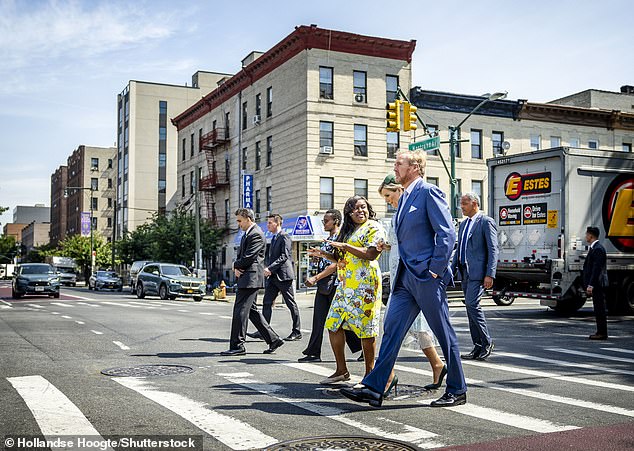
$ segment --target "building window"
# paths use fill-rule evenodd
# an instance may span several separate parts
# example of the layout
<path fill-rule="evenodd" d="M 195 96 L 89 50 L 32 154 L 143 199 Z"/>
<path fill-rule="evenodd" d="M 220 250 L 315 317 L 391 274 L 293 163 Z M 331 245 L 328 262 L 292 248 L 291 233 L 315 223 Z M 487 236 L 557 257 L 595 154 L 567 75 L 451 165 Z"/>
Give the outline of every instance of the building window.
<path fill-rule="evenodd" d="M 107 179 L 107 183 L 108 189 L 112 189 L 113 187 L 113 182 L 112 178 L 108 178 L 110 179 Z"/>
<path fill-rule="evenodd" d="M 91 190 L 93 191 L 97 191 L 98 189 L 98 178 L 91 178 Z"/>
<path fill-rule="evenodd" d="M 91 158 L 91 170 L 98 170 L 99 168 L 99 159 L 97 158 Z"/>
<path fill-rule="evenodd" d="M 471 185 L 471 192 L 478 195 L 480 198 L 480 209 L 484 210 L 483 188 L 483 181 L 479 180 L 472 180 Z"/>
<path fill-rule="evenodd" d="M 504 140 L 504 133 L 499 131 L 493 131 L 492 134 L 492 144 L 493 156 L 505 155 L 504 154 L 504 149 L 502 148 L 502 144 Z"/>
<path fill-rule="evenodd" d="M 113 159 L 108 159 L 108 169 L 112 169 L 113 167 Z"/>
<path fill-rule="evenodd" d="M 365 179 L 354 179 L 354 195 L 358 196 L 362 196 L 366 198 L 367 200 L 368 194 L 368 181 Z"/>
<path fill-rule="evenodd" d="M 319 125 L 320 141 L 320 152 L 327 153 L 333 153 L 334 147 L 334 138 L 333 134 L 334 122 L 320 121 Z"/>
<path fill-rule="evenodd" d="M 112 219 L 113 218 L 109 217 L 107 219 L 107 227 L 110 228 L 112 227 Z"/>
<path fill-rule="evenodd" d="M 367 76 L 366 72 L 358 71 L 353 71 L 353 93 L 355 102 L 360 103 L 367 103 Z"/>
<path fill-rule="evenodd" d="M 256 171 L 260 170 L 261 164 L 261 150 L 260 141 L 259 141 L 255 143 L 255 169 Z"/>
<path fill-rule="evenodd" d="M 267 117 L 271 117 L 272 115 L 272 100 L 273 102 L 272 95 L 272 87 L 268 87 L 266 92 L 267 104 Z"/>
<path fill-rule="evenodd" d="M 395 159 L 399 148 L 399 132 L 386 132 L 387 150 L 387 158 Z"/>
<path fill-rule="evenodd" d="M 190 182 L 190 189 L 189 191 L 190 195 L 193 195 L 194 191 L 194 171 L 190 171 L 190 178 L 189 176 Z"/>
<path fill-rule="evenodd" d="M 228 113 L 225 113 L 225 138 L 228 139 L 230 135 L 230 112 L 226 112 Z"/>
<path fill-rule="evenodd" d="M 261 211 L 260 206 L 260 190 L 256 190 L 255 193 L 255 209 L 254 211 L 256 215 L 259 215 Z"/>
<path fill-rule="evenodd" d="M 432 125 L 428 124 L 427 127 L 428 131 L 431 136 L 435 136 L 436 134 L 438 129 L 438 125 Z M 432 149 L 426 151 L 427 155 L 433 155 L 437 156 L 438 154 L 438 149 Z M 456 156 L 459 156 L 459 153 L 457 153 Z"/>
<path fill-rule="evenodd" d="M 579 147 L 579 139 L 577 138 L 570 138 L 569 141 L 569 146 L 572 147 Z"/>
<path fill-rule="evenodd" d="M 532 150 L 540 150 L 540 143 L 541 139 L 540 135 L 531 135 L 530 138 L 530 146 Z"/>
<path fill-rule="evenodd" d="M 186 182 L 186 177 L 183 173 L 181 181 L 181 193 L 182 197 L 185 197 L 186 193 L 186 185 L 185 180 Z"/>
<path fill-rule="evenodd" d="M 354 124 L 354 155 L 367 157 L 367 125 Z"/>
<path fill-rule="evenodd" d="M 471 132 L 471 155 L 472 159 L 482 159 L 482 148 L 481 144 L 482 140 L 482 130 L 478 130 L 472 129 Z"/>
<path fill-rule="evenodd" d="M 242 170 L 247 170 L 248 148 L 246 147 L 244 147 L 242 151 Z"/>
<path fill-rule="evenodd" d="M 266 209 L 269 213 L 269 215 L 272 210 L 272 186 L 271 188 L 270 186 L 266 188 Z"/>
<path fill-rule="evenodd" d="M 182 161 L 185 161 L 186 159 L 186 138 L 183 138 L 182 141 Z"/>
<path fill-rule="evenodd" d="M 551 136 L 550 139 L 550 148 L 554 148 L 562 146 L 561 145 L 561 138 L 557 136 Z"/>
<path fill-rule="evenodd" d="M 230 201 L 229 199 L 225 199 L 224 202 L 224 218 L 225 226 L 228 226 L 229 224 L 230 210 Z"/>
<path fill-rule="evenodd" d="M 334 208 L 334 178 L 330 177 L 320 177 L 320 210 L 326 210 Z"/>
<path fill-rule="evenodd" d="M 632 151 L 632 143 L 624 143 L 626 142 L 622 143 L 622 150 L 623 152 L 627 152 L 631 153 Z"/>
<path fill-rule="evenodd" d="M 261 95 L 259 92 L 255 97 L 255 114 L 258 118 L 261 117 Z"/>
<path fill-rule="evenodd" d="M 91 209 L 94 210 L 98 210 L 98 198 L 94 197 L 92 197 L 91 200 Z"/>
<path fill-rule="evenodd" d="M 96 217 L 92 217 L 92 221 L 91 219 L 92 224 L 92 228 L 93 230 L 97 230 L 98 226 L 98 218 Z"/>
<path fill-rule="evenodd" d="M 267 145 L 266 156 L 266 167 L 271 167 L 272 165 L 272 150 L 273 152 L 272 145 L 272 136 L 268 136 L 270 137 L 267 137 L 267 142 L 266 147 Z"/>
<path fill-rule="evenodd" d="M 398 91 L 398 80 L 399 82 L 398 76 L 390 75 L 386 75 L 386 103 L 390 103 L 395 101 Z"/>
<path fill-rule="evenodd" d="M 194 136 L 195 136 L 193 132 L 190 136 L 190 157 L 193 157 L 195 153 L 195 148 L 194 141 L 195 143 Z"/>
<path fill-rule="evenodd" d="M 242 130 L 246 130 L 247 126 L 247 120 L 248 116 L 247 111 L 247 102 L 243 102 L 242 107 Z"/>
<path fill-rule="evenodd" d="M 199 130 L 198 137 L 199 149 L 199 153 L 202 152 L 203 148 L 201 144 L 203 132 L 203 130 L 201 127 Z"/>
<path fill-rule="evenodd" d="M 591 149 L 597 149 L 599 148 L 599 144 L 598 140 L 594 139 L 590 139 L 588 142 L 588 148 Z"/>
<path fill-rule="evenodd" d="M 319 67 L 319 86 L 320 90 L 319 97 L 323 99 L 333 99 L 333 68 L 329 67 Z"/>
<path fill-rule="evenodd" d="M 158 180 L 158 192 L 161 194 L 165 194 L 166 192 L 166 180 Z"/>
<path fill-rule="evenodd" d="M 437 186 L 439 186 L 439 181 L 438 177 L 426 177 L 427 184 L 428 183 Z"/>
<path fill-rule="evenodd" d="M 107 198 L 107 202 L 108 208 L 112 208 L 112 198 Z"/>

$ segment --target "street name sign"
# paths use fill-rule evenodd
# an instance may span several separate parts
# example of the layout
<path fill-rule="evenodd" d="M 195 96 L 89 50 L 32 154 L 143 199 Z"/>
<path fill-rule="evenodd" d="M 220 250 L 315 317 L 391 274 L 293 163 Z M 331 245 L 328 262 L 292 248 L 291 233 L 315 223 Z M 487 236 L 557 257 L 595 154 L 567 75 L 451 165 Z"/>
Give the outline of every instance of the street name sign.
<path fill-rule="evenodd" d="M 410 151 L 418 150 L 422 150 L 426 151 L 438 149 L 440 145 L 440 136 L 429 138 L 421 141 L 410 144 L 408 147 Z"/>

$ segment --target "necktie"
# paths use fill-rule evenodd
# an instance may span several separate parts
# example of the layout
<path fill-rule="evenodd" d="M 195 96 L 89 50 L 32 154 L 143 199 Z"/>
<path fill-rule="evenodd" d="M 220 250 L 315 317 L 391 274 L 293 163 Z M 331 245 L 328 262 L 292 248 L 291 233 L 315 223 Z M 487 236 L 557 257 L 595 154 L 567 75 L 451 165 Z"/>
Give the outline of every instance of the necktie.
<path fill-rule="evenodd" d="M 468 238 L 468 234 L 470 226 L 471 221 L 469 217 L 465 223 L 465 225 L 462 236 L 460 246 L 460 262 L 464 265 L 466 258 L 466 247 Z"/>
<path fill-rule="evenodd" d="M 397 214 L 397 222 L 400 222 L 402 214 L 402 212 L 404 209 L 405 204 L 409 195 L 409 191 L 404 191 L 402 196 L 401 196 L 399 208 Z"/>

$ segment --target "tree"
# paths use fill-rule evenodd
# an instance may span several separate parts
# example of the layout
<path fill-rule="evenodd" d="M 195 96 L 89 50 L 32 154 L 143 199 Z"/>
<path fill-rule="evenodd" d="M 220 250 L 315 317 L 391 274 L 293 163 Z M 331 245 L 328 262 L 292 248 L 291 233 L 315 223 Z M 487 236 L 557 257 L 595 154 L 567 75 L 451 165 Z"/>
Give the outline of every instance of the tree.
<path fill-rule="evenodd" d="M 81 267 L 84 275 L 88 275 L 91 263 L 91 257 L 90 253 L 91 247 L 91 238 L 77 234 L 66 237 L 63 241 L 59 243 L 59 248 L 53 255 L 68 257 L 75 259 L 76 264 Z M 95 265 L 95 269 L 102 267 L 109 267 L 111 262 L 111 243 L 106 242 L 100 234 L 94 232 L 93 237 L 93 248 L 96 252 Z"/>
<path fill-rule="evenodd" d="M 2 235 L 0 238 L 0 263 L 11 263 L 17 252 L 16 242 L 14 236 Z"/>

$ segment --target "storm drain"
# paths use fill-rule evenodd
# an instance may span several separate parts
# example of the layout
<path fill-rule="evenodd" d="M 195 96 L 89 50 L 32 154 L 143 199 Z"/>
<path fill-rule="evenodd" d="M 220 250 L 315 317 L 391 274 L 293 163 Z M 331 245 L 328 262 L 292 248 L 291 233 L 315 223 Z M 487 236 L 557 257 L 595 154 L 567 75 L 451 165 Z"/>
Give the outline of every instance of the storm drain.
<path fill-rule="evenodd" d="M 419 449 L 394 440 L 351 436 L 327 436 L 325 437 L 316 437 L 299 439 L 277 443 L 269 447 L 265 448 L 265 451 L 292 450 L 307 450 L 321 451 L 326 450 L 333 451 L 337 450 L 356 451 L 371 451 L 382 450 L 397 451 L 403 450 L 405 451 L 416 450 Z"/>
<path fill-rule="evenodd" d="M 181 365 L 168 365 L 156 364 L 154 365 L 141 365 L 130 367 L 121 367 L 105 369 L 101 371 L 101 373 L 108 376 L 121 377 L 140 377 L 163 376 L 167 376 L 192 373 L 194 371 L 192 367 Z"/>

